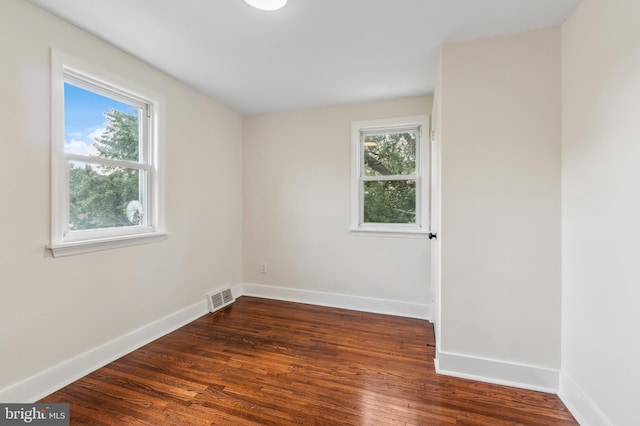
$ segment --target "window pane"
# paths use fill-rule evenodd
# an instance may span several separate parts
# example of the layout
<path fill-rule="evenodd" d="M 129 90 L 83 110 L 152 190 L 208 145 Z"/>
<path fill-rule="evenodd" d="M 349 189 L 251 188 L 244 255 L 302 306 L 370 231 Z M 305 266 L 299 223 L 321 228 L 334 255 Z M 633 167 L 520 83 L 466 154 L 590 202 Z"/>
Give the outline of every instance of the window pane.
<path fill-rule="evenodd" d="M 416 181 L 412 180 L 401 181 L 364 181 L 364 223 L 416 223 Z"/>
<path fill-rule="evenodd" d="M 69 83 L 64 83 L 64 105 L 65 153 L 69 153 L 138 162 L 139 158 L 139 119 L 142 109 L 73 85 Z"/>
<path fill-rule="evenodd" d="M 416 132 L 404 132 L 400 133 L 388 133 L 365 135 L 364 140 L 364 172 L 366 176 L 405 175 L 415 174 L 416 170 Z"/>
<path fill-rule="evenodd" d="M 144 210 L 140 194 L 140 177 L 146 172 L 136 169 L 113 167 L 73 161 L 69 165 L 69 182 L 70 230 L 81 230 L 144 225 Z"/>

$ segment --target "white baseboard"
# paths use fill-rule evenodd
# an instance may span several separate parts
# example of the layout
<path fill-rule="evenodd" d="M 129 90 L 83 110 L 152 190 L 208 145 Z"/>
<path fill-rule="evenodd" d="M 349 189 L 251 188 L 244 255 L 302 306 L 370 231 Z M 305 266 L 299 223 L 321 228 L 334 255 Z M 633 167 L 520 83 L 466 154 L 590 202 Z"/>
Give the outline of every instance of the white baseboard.
<path fill-rule="evenodd" d="M 144 326 L 10 386 L 0 390 L 0 400 L 4 403 L 29 403 L 37 401 L 97 369 L 195 320 L 208 312 L 207 302 L 204 300 Z M 436 371 L 441 374 L 544 392 L 556 393 L 582 426 L 610 426 L 611 424 L 597 407 L 565 374 L 556 370 L 494 360 L 446 352 L 438 350 L 435 361 Z M 232 292 L 235 298 L 245 295 L 280 300 L 422 319 L 431 320 L 432 310 L 430 305 L 296 289 L 254 284 L 240 284 L 232 287 Z"/>
<path fill-rule="evenodd" d="M 581 426 L 608 426 L 612 425 L 598 408 L 572 380 L 561 371 L 558 396 L 576 419 Z"/>
<path fill-rule="evenodd" d="M 446 352 L 437 352 L 436 357 L 436 371 L 441 374 L 509 386 L 557 394 L 559 382 L 559 371 L 557 370 L 476 357 Z"/>
<path fill-rule="evenodd" d="M 315 291 L 256 284 L 242 284 L 242 295 L 279 300 L 361 311 L 420 319 L 431 320 L 432 314 L 431 305 L 405 302 L 373 298 Z"/>
<path fill-rule="evenodd" d="M 8 387 L 0 390 L 0 400 L 4 403 L 32 403 L 54 392 L 97 369 L 137 349 L 150 342 L 195 320 L 208 312 L 207 304 L 203 297 L 203 301 L 190 306 L 154 322 L 137 329 L 84 353 L 63 362 L 46 370 Z"/>

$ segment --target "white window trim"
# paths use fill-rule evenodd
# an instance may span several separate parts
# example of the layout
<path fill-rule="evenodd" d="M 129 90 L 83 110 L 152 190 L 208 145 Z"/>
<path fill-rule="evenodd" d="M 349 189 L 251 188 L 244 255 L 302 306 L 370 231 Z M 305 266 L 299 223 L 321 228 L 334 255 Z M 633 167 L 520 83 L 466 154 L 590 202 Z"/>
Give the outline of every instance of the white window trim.
<path fill-rule="evenodd" d="M 51 231 L 51 243 L 45 246 L 56 257 L 65 256 L 161 241 L 168 237 L 165 227 L 164 216 L 164 173 L 160 173 L 164 168 L 164 97 L 117 75 L 109 70 L 109 64 L 91 64 L 56 50 L 51 49 Z M 149 145 L 154 148 L 148 153 L 150 162 L 147 191 L 150 195 L 148 227 L 117 228 L 110 230 L 97 230 L 78 233 L 71 238 L 65 238 L 66 222 L 68 216 L 68 202 L 66 198 L 68 191 L 68 184 L 65 171 L 64 134 L 64 89 L 65 75 L 67 71 L 82 76 L 108 87 L 113 87 L 149 101 L 152 106 L 151 110 L 153 127 L 149 132 L 149 136 L 154 141 Z"/>
<path fill-rule="evenodd" d="M 429 154 L 429 117 L 425 115 L 417 116 L 352 122 L 351 131 L 352 153 L 351 219 L 350 232 L 357 234 L 391 237 L 396 236 L 422 238 L 427 238 L 429 231 Z M 362 223 L 362 213 L 364 198 L 362 191 L 361 181 L 363 172 L 362 167 L 363 148 L 361 142 L 361 132 L 379 129 L 405 128 L 409 126 L 418 126 L 420 130 L 419 142 L 416 147 L 416 165 L 417 169 L 416 190 L 418 197 L 416 209 L 416 224 L 390 224 Z"/>

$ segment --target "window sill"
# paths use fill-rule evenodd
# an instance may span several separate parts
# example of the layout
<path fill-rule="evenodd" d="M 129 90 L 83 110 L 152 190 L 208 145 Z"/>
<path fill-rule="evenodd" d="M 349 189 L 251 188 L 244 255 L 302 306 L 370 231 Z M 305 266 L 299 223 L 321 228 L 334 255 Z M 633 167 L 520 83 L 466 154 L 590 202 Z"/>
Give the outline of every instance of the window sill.
<path fill-rule="evenodd" d="M 415 228 L 375 226 L 362 226 L 360 227 L 354 227 L 350 228 L 350 232 L 355 235 L 378 237 L 389 237 L 412 238 L 428 238 L 430 231 L 419 228 Z"/>
<path fill-rule="evenodd" d="M 62 257 L 117 248 L 158 242 L 169 238 L 167 233 L 158 232 L 148 234 L 132 235 L 121 237 L 117 237 L 105 238 L 81 241 L 47 245 L 46 248 L 52 251 L 53 257 Z"/>

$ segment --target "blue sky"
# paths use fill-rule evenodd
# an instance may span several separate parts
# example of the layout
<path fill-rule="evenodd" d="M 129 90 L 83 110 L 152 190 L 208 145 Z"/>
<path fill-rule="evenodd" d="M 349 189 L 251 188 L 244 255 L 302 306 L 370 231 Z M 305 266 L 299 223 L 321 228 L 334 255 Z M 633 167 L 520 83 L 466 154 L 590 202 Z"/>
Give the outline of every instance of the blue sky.
<path fill-rule="evenodd" d="M 94 138 L 102 134 L 106 126 L 105 112 L 112 108 L 125 112 L 135 114 L 136 108 L 126 104 L 84 89 L 65 83 L 64 88 L 64 108 L 65 152 L 87 155 L 95 154 L 93 146 Z"/>

